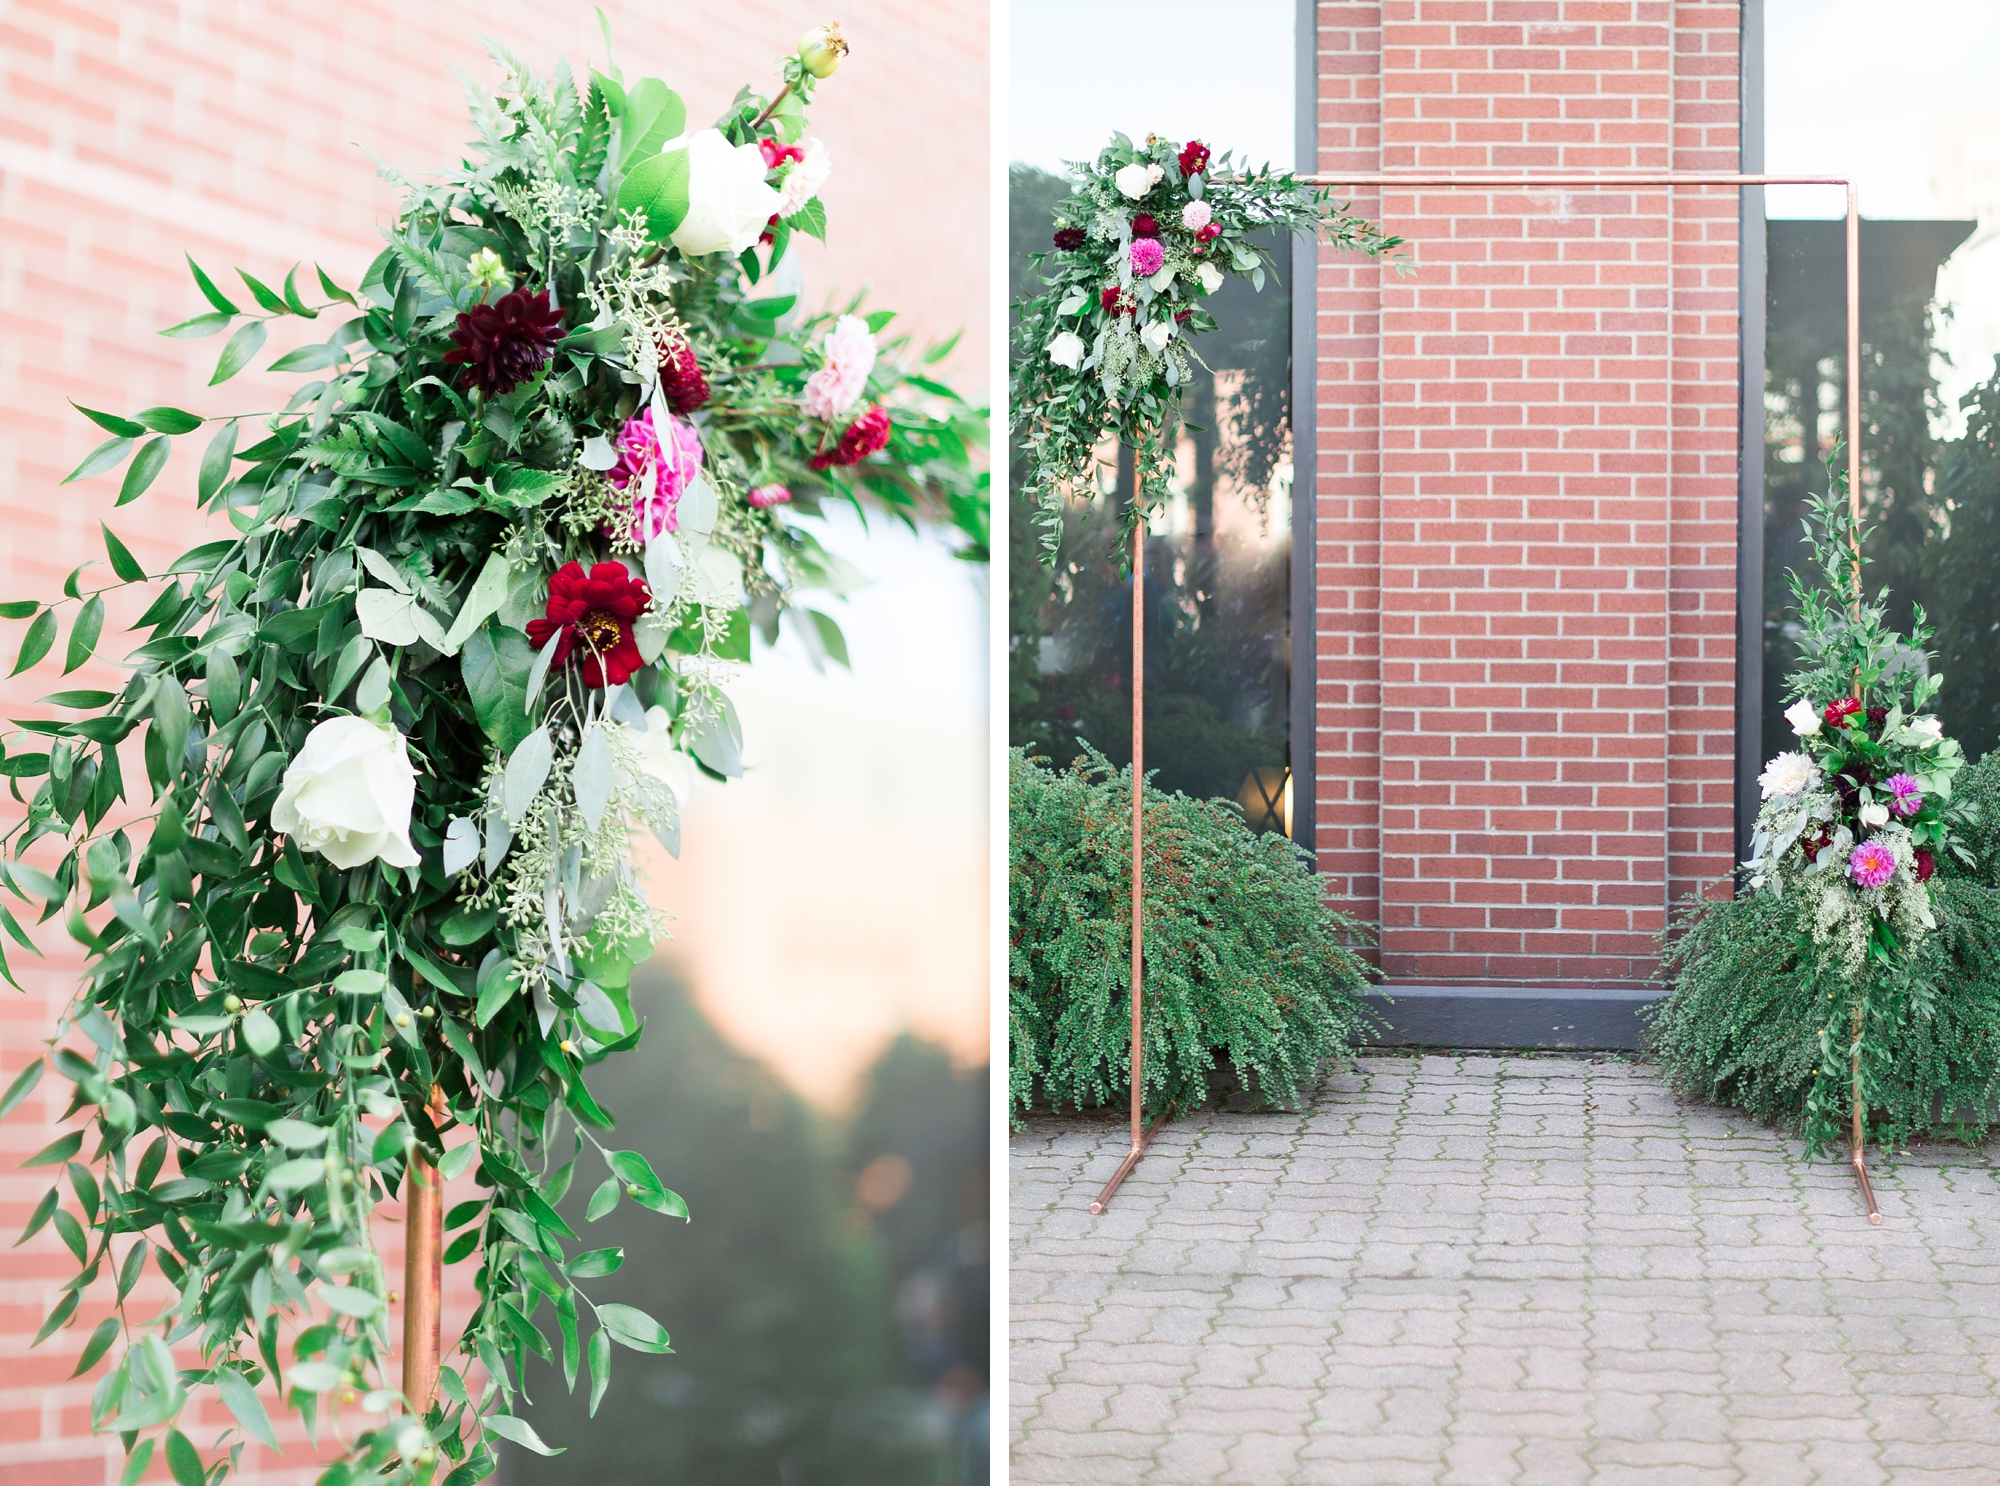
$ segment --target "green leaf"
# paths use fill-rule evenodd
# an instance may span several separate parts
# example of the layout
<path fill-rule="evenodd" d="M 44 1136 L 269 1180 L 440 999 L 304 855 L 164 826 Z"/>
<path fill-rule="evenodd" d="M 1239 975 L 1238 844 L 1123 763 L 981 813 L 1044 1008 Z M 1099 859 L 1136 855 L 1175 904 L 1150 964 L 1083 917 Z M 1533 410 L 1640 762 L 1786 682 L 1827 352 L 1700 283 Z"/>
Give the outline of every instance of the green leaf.
<path fill-rule="evenodd" d="M 105 616 L 105 606 L 101 595 L 93 595 L 84 605 L 72 631 L 63 669 L 64 675 L 72 672 L 90 658 L 101 633 Z"/>
<path fill-rule="evenodd" d="M 62 1136 L 23 1162 L 23 1167 L 31 1167 L 66 1163 L 81 1147 L 84 1139 L 82 1131 L 72 1131 Z"/>
<path fill-rule="evenodd" d="M 47 1318 L 31 1343 L 31 1347 L 37 1346 L 65 1324 L 77 1309 L 81 1295 L 81 1291 L 73 1290 L 64 1296 Z"/>
<path fill-rule="evenodd" d="M 316 318 L 318 311 L 305 305 L 297 290 L 296 281 L 299 265 L 295 264 L 287 274 L 283 288 L 282 296 L 286 306 L 291 313 L 308 318 Z"/>
<path fill-rule="evenodd" d="M 289 313 L 289 308 L 280 296 L 257 279 L 238 267 L 237 272 L 256 300 L 260 307 L 271 313 L 280 315 Z"/>
<path fill-rule="evenodd" d="M 307 372 L 325 369 L 339 364 L 348 358 L 342 347 L 323 343 L 314 343 L 294 349 L 274 361 L 268 369 L 274 372 Z"/>
<path fill-rule="evenodd" d="M 171 440 L 165 436 L 159 436 L 149 441 L 142 447 L 127 472 L 114 505 L 121 506 L 135 500 L 150 487 L 164 467 L 171 452 Z"/>
<path fill-rule="evenodd" d="M 208 301 L 216 310 L 233 315 L 240 313 L 237 307 L 223 295 L 209 277 L 192 258 L 189 254 L 187 260 L 198 287 Z"/>
<path fill-rule="evenodd" d="M 268 1058 L 279 1046 L 282 1039 L 277 1025 L 267 1012 L 260 1007 L 251 1009 L 244 1017 L 241 1027 L 241 1033 L 244 1041 L 258 1056 Z"/>
<path fill-rule="evenodd" d="M 205 450 L 198 478 L 198 501 L 205 506 L 214 498 L 228 480 L 237 439 L 238 424 L 232 419 L 217 430 Z"/>
<path fill-rule="evenodd" d="M 521 633 L 486 624 L 467 635 L 460 653 L 461 669 L 476 717 L 490 741 L 504 753 L 510 755 L 532 729 L 532 720 L 526 716 L 527 682 L 538 656 Z"/>
<path fill-rule="evenodd" d="M 680 149 L 667 154 L 653 155 L 632 168 L 620 188 L 618 206 L 620 210 L 642 213 L 646 217 L 648 237 L 657 242 L 666 242 L 685 220 L 689 212 L 691 168 L 688 150 Z"/>
<path fill-rule="evenodd" d="M 353 295 L 336 284 L 324 270 L 316 266 L 321 288 L 330 300 L 335 300 L 352 305 L 358 304 Z"/>
<path fill-rule="evenodd" d="M 826 240 L 826 221 L 824 205 L 820 199 L 814 197 L 798 211 L 783 220 L 795 232 L 802 232 L 823 242 Z"/>
<path fill-rule="evenodd" d="M 596 1278 L 612 1274 L 622 1265 L 625 1255 L 623 1247 L 608 1247 L 579 1253 L 566 1267 L 569 1274 L 574 1278 Z"/>
<path fill-rule="evenodd" d="M 174 435 L 189 433 L 201 426 L 205 419 L 181 409 L 164 406 L 156 406 L 142 411 L 134 415 L 135 420 L 156 433 Z"/>
<path fill-rule="evenodd" d="M 443 1254 L 441 1262 L 448 1266 L 460 1262 L 478 1249 L 481 1241 L 481 1231 L 477 1229 L 470 1229 L 453 1240 Z"/>
<path fill-rule="evenodd" d="M 211 713 L 218 722 L 226 723 L 235 717 L 241 698 L 241 675 L 235 660 L 220 648 L 210 651 L 206 667 L 207 697 Z"/>
<path fill-rule="evenodd" d="M 381 1309 L 382 1303 L 379 1297 L 369 1291 L 351 1286 L 321 1286 L 319 1292 L 330 1308 L 343 1315 L 363 1319 L 373 1316 Z"/>
<path fill-rule="evenodd" d="M 0 619 L 16 619 L 28 617 L 42 607 L 36 600 L 18 600 L 0 603 Z"/>
<path fill-rule="evenodd" d="M 572 1239 L 579 1237 L 549 1203 L 535 1191 L 523 1190 L 518 1194 L 522 1208 L 538 1227 L 545 1231 L 558 1233 Z"/>
<path fill-rule="evenodd" d="M 46 1064 L 38 1057 L 16 1077 L 0 1097 L 0 1119 L 13 1110 L 31 1093 L 38 1084 Z"/>
<path fill-rule="evenodd" d="M 194 1445 L 177 1429 L 171 1429 L 165 1437 L 165 1452 L 170 1471 L 177 1486 L 205 1486 L 205 1470 L 200 1456 Z"/>
<path fill-rule="evenodd" d="M 636 1201 L 652 1210 L 687 1219 L 688 1212 L 680 1196 L 665 1189 L 643 1155 L 634 1151 L 608 1152 L 608 1163 L 617 1176 L 628 1184 L 629 1193 Z"/>
<path fill-rule="evenodd" d="M 628 90 L 623 117 L 619 165 L 626 167 L 655 153 L 664 142 L 681 134 L 686 127 L 686 108 L 682 99 L 657 78 L 641 78 Z"/>
<path fill-rule="evenodd" d="M 97 446 L 61 483 L 66 484 L 91 477 L 114 467 L 122 461 L 130 450 L 133 440 L 129 437 L 115 437 Z"/>
<path fill-rule="evenodd" d="M 85 1261 L 89 1247 L 82 1227 L 77 1218 L 59 1206 L 52 1215 L 52 1221 L 59 1235 L 81 1265 Z"/>
<path fill-rule="evenodd" d="M 146 579 L 145 571 L 122 541 L 109 529 L 108 525 L 101 523 L 101 528 L 110 562 L 115 574 L 126 582 L 140 582 Z"/>
<path fill-rule="evenodd" d="M 175 338 L 199 338 L 218 333 L 229 325 L 234 317 L 229 313 L 217 311 L 195 316 L 159 331 L 160 336 Z"/>
<path fill-rule="evenodd" d="M 225 1405 L 247 1432 L 273 1450 L 279 1449 L 268 1415 L 254 1388 L 241 1373 L 231 1368 L 222 1368 L 216 1373 L 215 1380 Z"/>
<path fill-rule="evenodd" d="M 102 1320 L 91 1334 L 84 1347 L 71 1377 L 79 1377 L 90 1370 L 104 1355 L 119 1334 L 120 1320 L 116 1315 Z"/>
<path fill-rule="evenodd" d="M 243 369 L 263 346 L 267 334 L 265 321 L 251 320 L 237 330 L 225 345 L 208 385 L 216 385 L 228 380 Z"/>
<path fill-rule="evenodd" d="M 156 1443 L 154 1437 L 147 1437 L 139 1440 L 131 1452 L 119 1479 L 119 1486 L 138 1486 L 150 1466 Z"/>
<path fill-rule="evenodd" d="M 589 1342 L 586 1355 L 591 1381 L 589 1415 L 593 1418 L 608 1386 L 611 1360 L 609 1332 L 601 1325 Z"/>
<path fill-rule="evenodd" d="M 123 417 L 77 405 L 72 399 L 71 406 L 109 433 L 129 439 L 142 436 L 146 432 L 145 426 Z"/>
<path fill-rule="evenodd" d="M 616 1208 L 623 1191 L 623 1185 L 616 1176 L 606 1178 L 593 1192 L 586 1209 L 586 1221 L 594 1222 L 609 1214 Z"/>
<path fill-rule="evenodd" d="M 18 1247 L 29 1239 L 47 1223 L 57 1208 L 60 1195 L 59 1188 L 52 1188 L 38 1202 L 22 1232 L 13 1247 Z"/>
<path fill-rule="evenodd" d="M 495 1414 L 486 1416 L 483 1422 L 489 1431 L 514 1443 L 544 1456 L 561 1455 L 566 1447 L 551 1447 L 544 1443 L 534 1429 L 524 1420 L 512 1415 Z"/>
<path fill-rule="evenodd" d="M 634 1307 L 617 1303 L 606 1303 L 597 1307 L 597 1315 L 604 1328 L 610 1332 L 614 1340 L 634 1350 L 657 1354 L 671 1353 L 668 1334 L 660 1324 L 644 1312 Z"/>

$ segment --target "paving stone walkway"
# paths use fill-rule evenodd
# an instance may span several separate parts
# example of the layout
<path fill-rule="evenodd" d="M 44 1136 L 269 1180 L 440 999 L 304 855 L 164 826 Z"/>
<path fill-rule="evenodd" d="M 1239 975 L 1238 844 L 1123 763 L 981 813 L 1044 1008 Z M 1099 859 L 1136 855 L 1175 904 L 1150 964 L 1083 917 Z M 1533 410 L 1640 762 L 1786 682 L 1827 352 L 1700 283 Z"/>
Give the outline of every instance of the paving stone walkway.
<path fill-rule="evenodd" d="M 1796 1145 L 1730 1112 L 1682 1103 L 1649 1067 L 1584 1059 L 1382 1055 L 1329 1078 L 1303 1113 L 1206 1112 L 1166 1128 L 1102 1217 L 1087 1206 L 1126 1148 L 1125 1126 L 1108 1117 L 1036 1117 L 1012 1141 L 1012 1482 L 1409 1486 L 1996 1486 L 2000 1481 L 2000 1148 L 1939 1145 L 1884 1159 L 1875 1176 L 1886 1225 L 1868 1226 L 1847 1167 L 1796 1161 Z"/>

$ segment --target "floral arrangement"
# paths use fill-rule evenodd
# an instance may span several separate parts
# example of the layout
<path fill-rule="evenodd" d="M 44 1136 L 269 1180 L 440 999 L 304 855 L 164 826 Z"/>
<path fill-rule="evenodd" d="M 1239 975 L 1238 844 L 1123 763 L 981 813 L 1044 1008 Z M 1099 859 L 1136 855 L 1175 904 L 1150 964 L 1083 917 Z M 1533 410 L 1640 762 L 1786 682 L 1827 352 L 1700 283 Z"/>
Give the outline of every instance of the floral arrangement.
<path fill-rule="evenodd" d="M 1866 1097 L 1891 995 L 1920 1016 L 1936 988 L 1908 985 L 1911 951 L 1938 926 L 1930 884 L 1943 856 L 1975 864 L 1962 835 L 1969 811 L 1951 798 L 1953 781 L 1966 759 L 1931 707 L 1943 686 L 1924 647 L 1931 634 L 1920 607 L 1907 641 L 1885 625 L 1886 591 L 1871 600 L 1864 591 L 1860 558 L 1862 537 L 1836 475 L 1829 494 L 1815 499 L 1806 528 L 1822 581 L 1788 575 L 1801 635 L 1803 663 L 1789 681 L 1787 719 L 1800 745 L 1771 759 L 1759 779 L 1763 799 L 1744 871 L 1750 889 L 1793 902 L 1798 938 L 1827 981 L 1847 989 L 1826 994 L 1829 1021 L 1818 1031 L 1821 1053 L 1808 1106 L 1808 1133 L 1817 1147 Z"/>
<path fill-rule="evenodd" d="M 270 363 L 310 377 L 270 416 L 84 412 L 110 435 L 68 478 L 125 469 L 119 505 L 145 493 L 182 437 L 208 426 L 198 499 L 233 528 L 150 576 L 106 525 L 110 581 L 78 568 L 55 603 L 11 602 L 0 615 L 29 621 L 14 673 L 48 658 L 67 617 L 66 675 L 98 652 L 111 588 L 153 585 L 121 687 L 51 695 L 66 720 L 22 723 L 0 759 L 25 816 L 5 835 L 4 882 L 84 947 L 90 964 L 50 1059 L 95 1127 L 66 1133 L 29 1163 L 63 1171 L 27 1226 L 54 1225 L 81 1265 L 37 1341 L 112 1289 L 117 1310 L 88 1336 L 79 1373 L 118 1352 L 95 1388 L 92 1422 L 123 1435 L 133 1482 L 162 1454 L 178 1482 L 219 1481 L 250 1437 L 276 1445 L 259 1389 L 274 1389 L 341 1447 L 323 1482 L 479 1481 L 495 1468 L 490 1436 L 549 1451 L 515 1409 L 530 1352 L 588 1379 L 593 1412 L 609 1382 L 613 1345 L 665 1352 L 664 1327 L 634 1307 L 592 1301 L 583 1283 L 619 1268 L 619 1249 L 585 1249 L 555 1205 L 577 1179 L 595 1180 L 588 1220 L 627 1200 L 674 1217 L 687 1212 L 640 1152 L 615 1149 L 586 1070 L 641 1036 L 628 978 L 664 928 L 631 857 L 635 829 L 675 850 L 691 780 L 740 774 L 742 737 L 725 685 L 758 631 L 793 623 L 815 655 L 845 659 L 840 630 L 806 596 L 850 587 L 851 573 L 800 521 L 837 499 L 952 520 L 982 556 L 986 498 L 971 452 L 985 420 L 925 374 L 879 313 L 808 314 L 775 286 L 797 235 L 824 236 L 828 152 L 806 133 L 808 104 L 847 48 L 836 27 L 808 32 L 769 98 L 746 87 L 713 126 L 689 131 L 683 101 L 658 78 L 537 73 L 496 48 L 503 86 L 473 93 L 474 157 L 434 182 L 401 177 L 405 202 L 357 293 L 318 273 L 322 302 L 242 273 L 251 309 L 194 266 L 208 311 L 162 333 L 225 338 L 213 384 L 250 366 L 274 324 L 331 320 L 331 333 Z M 391 1287 L 370 1233 L 374 1209 L 435 1170 L 480 1188 L 445 1217 L 444 1264 L 476 1263 L 476 1306 L 432 1400 L 407 1405 L 387 1376 Z M 175 1422 L 194 1387 L 214 1387 L 241 1427 L 208 1459 Z M 173 1289 L 161 1313 L 127 1311 L 148 1266 Z M 0 1101 L 16 1106 L 45 1070 L 37 1060 Z M 0 927 L 34 948 L 15 911 L 0 903 Z M 190 1369 L 168 1347 L 199 1345 Z"/>
<path fill-rule="evenodd" d="M 1181 394 L 1199 357 L 1191 338 L 1216 324 L 1202 303 L 1235 274 L 1262 288 L 1271 257 L 1259 238 L 1273 229 L 1320 233 L 1341 248 L 1381 258 L 1403 242 L 1382 233 L 1319 190 L 1269 168 L 1234 174 L 1228 152 L 1216 156 L 1198 140 L 1179 145 L 1151 136 L 1141 146 L 1119 133 L 1090 164 L 1071 163 L 1072 197 L 1057 209 L 1052 254 L 1033 258 L 1047 290 L 1020 306 L 1012 424 L 1027 457 L 1026 491 L 1040 503 L 1044 545 L 1051 555 L 1060 536 L 1060 506 L 1066 493 L 1093 491 L 1100 444 L 1110 435 L 1136 452 L 1144 506 L 1165 497 Z M 1400 273 L 1411 266 L 1401 257 L 1391 260 Z"/>

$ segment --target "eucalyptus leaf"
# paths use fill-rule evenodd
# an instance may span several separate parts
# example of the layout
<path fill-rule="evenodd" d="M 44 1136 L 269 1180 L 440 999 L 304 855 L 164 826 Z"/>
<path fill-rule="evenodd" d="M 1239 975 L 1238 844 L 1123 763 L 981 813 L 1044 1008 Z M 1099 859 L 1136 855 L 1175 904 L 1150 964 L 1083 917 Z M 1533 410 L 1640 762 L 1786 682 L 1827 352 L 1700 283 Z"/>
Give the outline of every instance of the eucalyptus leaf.
<path fill-rule="evenodd" d="M 503 788 L 505 814 L 510 826 L 518 827 L 546 781 L 553 763 L 553 747 L 547 725 L 532 730 L 516 749 L 506 765 Z"/>

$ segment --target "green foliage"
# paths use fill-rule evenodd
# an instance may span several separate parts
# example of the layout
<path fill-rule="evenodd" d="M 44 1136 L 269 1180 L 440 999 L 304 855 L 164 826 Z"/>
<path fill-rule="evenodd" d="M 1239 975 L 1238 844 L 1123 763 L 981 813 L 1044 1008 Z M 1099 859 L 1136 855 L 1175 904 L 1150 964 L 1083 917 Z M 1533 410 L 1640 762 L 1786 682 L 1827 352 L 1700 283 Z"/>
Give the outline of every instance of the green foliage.
<path fill-rule="evenodd" d="M 208 1462 L 175 1424 L 195 1387 L 214 1387 L 249 1438 L 269 1434 L 257 1389 L 277 1386 L 314 1432 L 333 1424 L 345 1445 L 323 1483 L 430 1481 L 441 1459 L 454 1486 L 492 1473 L 487 1432 L 547 1450 L 518 1412 L 525 1359 L 560 1355 L 601 1396 L 613 1345 L 653 1355 L 670 1349 L 659 1322 L 581 1286 L 611 1267 L 559 1210 L 574 1178 L 653 1213 L 685 1220 L 688 1209 L 639 1152 L 613 1148 L 589 1070 L 641 1037 L 628 980 L 660 927 L 627 860 L 635 825 L 679 842 L 670 764 L 740 774 L 741 730 L 715 675 L 790 612 L 825 653 L 844 653 L 833 621 L 798 602 L 804 590 L 844 591 L 853 578 L 799 520 L 833 499 L 955 520 L 983 553 L 983 484 L 973 467 L 981 416 L 884 345 L 865 395 L 896 402 L 888 450 L 861 465 L 812 470 L 824 434 L 798 405 L 831 318 L 749 295 L 780 254 L 688 258 L 616 213 L 622 169 L 678 126 L 680 104 L 659 81 L 543 79 L 498 49 L 502 91 L 472 94 L 477 162 L 407 194 L 358 295 L 320 274 L 321 304 L 239 273 L 256 309 L 245 311 L 189 260 L 209 313 L 165 332 L 179 339 L 229 329 L 213 381 L 249 366 L 274 321 L 336 319 L 325 339 L 277 358 L 271 370 L 318 374 L 268 417 L 218 417 L 200 464 L 200 503 L 231 527 L 150 578 L 106 526 L 112 584 L 90 587 L 96 563 L 71 573 L 57 604 L 9 603 L 0 614 L 26 620 L 16 674 L 61 653 L 64 674 L 96 656 L 110 588 L 155 585 L 118 692 L 63 691 L 46 700 L 86 716 L 20 723 L 0 761 L 25 818 L 4 837 L 0 929 L 33 951 L 19 913 L 61 920 L 90 963 L 51 1060 L 96 1139 L 73 1130 L 35 1158 L 65 1177 L 36 1209 L 28 1231 L 52 1224 L 81 1264 L 42 1332 L 60 1329 L 94 1285 L 125 1301 L 148 1263 L 174 1288 L 166 1310 L 123 1315 L 124 1343 L 93 1393 L 92 1425 L 124 1435 L 135 1480 L 160 1446 L 177 1479 L 219 1481 L 234 1451 Z M 474 1264 L 477 1301 L 428 1415 L 397 1417 L 388 1291 L 371 1220 L 423 1162 L 476 1178 L 482 1195 L 454 1210 L 446 1262 Z M 330 837 L 273 823 L 315 728 L 363 719 L 407 752 L 415 771 L 405 867 L 372 850 L 336 865 Z M 679 490 L 677 530 L 637 542 L 599 458 L 643 407 L 665 416 L 659 362 L 689 347 L 709 377 L 701 473 Z M 650 583 L 629 683 L 588 682 L 579 659 L 618 630 L 607 610 L 566 661 L 524 639 L 561 567 L 622 561 Z M 475 308 L 510 282 L 546 291 L 563 324 L 509 389 L 472 384 L 449 354 Z M 144 494 L 200 415 L 153 408 L 84 415 L 113 436 L 70 479 L 128 468 L 118 502 Z M 753 137 L 765 100 L 745 89 L 722 123 L 736 144 Z M 808 88 L 793 88 L 771 118 L 796 139 Z M 748 490 L 785 482 L 793 503 L 753 507 Z M 111 1355 L 117 1327 L 87 1344 L 84 1371 Z M 166 1346 L 187 1339 L 201 1364 L 181 1371 Z"/>
<path fill-rule="evenodd" d="M 1233 804 L 1149 790 L 1145 818 L 1145 1105 L 1153 1112 L 1199 1104 L 1219 1052 L 1270 1098 L 1291 1103 L 1325 1059 L 1341 1055 L 1369 1025 L 1360 997 L 1372 969 L 1356 951 L 1371 941 L 1367 928 L 1329 905 L 1308 853 L 1278 833 L 1252 834 Z M 1057 1105 L 1099 1104 L 1130 1085 L 1131 771 L 1113 771 L 1096 752 L 1062 770 L 1017 748 L 1009 753 L 1010 1104 L 1016 1118 L 1029 1107 L 1037 1079 Z"/>
<path fill-rule="evenodd" d="M 1054 226 L 1084 238 L 1078 246 L 1031 258 L 1042 291 L 1016 308 L 1011 424 L 1027 455 L 1023 492 L 1040 507 L 1044 544 L 1051 560 L 1061 536 L 1065 495 L 1095 496 L 1100 447 L 1109 439 L 1136 452 L 1144 508 L 1165 499 L 1185 393 L 1198 358 L 1191 337 L 1216 326 L 1204 302 L 1228 275 L 1240 275 L 1261 291 L 1270 261 L 1269 239 L 1297 232 L 1318 234 L 1337 247 L 1380 258 L 1402 244 L 1335 202 L 1329 190 L 1301 185 L 1288 173 L 1262 169 L 1235 173 L 1227 152 L 1183 176 L 1178 145 L 1154 136 L 1139 144 L 1118 133 L 1092 162 L 1071 164 L 1072 195 L 1055 208 Z M 1150 276 L 1135 275 L 1130 255 L 1140 215 L 1153 217 L 1164 263 Z M 1156 170 L 1155 182 L 1137 196 L 1119 186 L 1118 174 L 1136 167 Z M 1196 204 L 1213 214 L 1203 237 L 1185 224 L 1185 211 Z M 1063 343 L 1074 351 L 1073 366 L 1055 358 Z M 1246 416 L 1269 418 L 1270 408 L 1251 404 Z M 1409 271 L 1407 258 L 1389 260 L 1399 272 Z"/>

